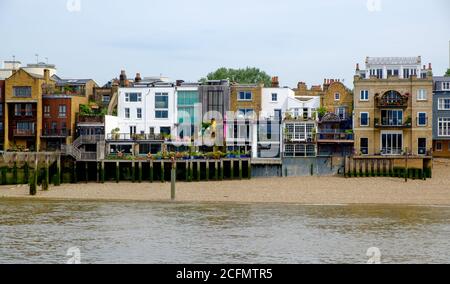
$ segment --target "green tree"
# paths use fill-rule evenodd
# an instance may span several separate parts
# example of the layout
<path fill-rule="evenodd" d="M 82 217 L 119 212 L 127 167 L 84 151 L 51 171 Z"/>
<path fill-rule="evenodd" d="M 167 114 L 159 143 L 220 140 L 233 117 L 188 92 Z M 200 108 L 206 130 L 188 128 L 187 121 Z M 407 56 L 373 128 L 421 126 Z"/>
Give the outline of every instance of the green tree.
<path fill-rule="evenodd" d="M 248 67 L 244 69 L 238 69 L 226 68 L 222 67 L 213 72 L 209 73 L 206 78 L 202 78 L 199 82 L 204 82 L 208 80 L 224 80 L 228 79 L 232 82 L 242 84 L 254 84 L 263 83 L 267 87 L 271 85 L 271 77 L 265 72 L 257 68 Z"/>
<path fill-rule="evenodd" d="M 450 67 L 445 74 L 444 76 L 446 77 L 450 77 Z"/>

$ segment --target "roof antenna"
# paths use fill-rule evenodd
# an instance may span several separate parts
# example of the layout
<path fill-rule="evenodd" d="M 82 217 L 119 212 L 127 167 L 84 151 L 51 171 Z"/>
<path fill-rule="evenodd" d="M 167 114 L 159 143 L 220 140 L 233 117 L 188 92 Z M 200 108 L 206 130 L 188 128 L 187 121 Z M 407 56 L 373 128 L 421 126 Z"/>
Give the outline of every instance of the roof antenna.
<path fill-rule="evenodd" d="M 45 57 L 46 61 L 47 66 L 48 64 L 48 57 Z"/>
<path fill-rule="evenodd" d="M 36 58 L 37 65 L 39 62 L 39 54 L 35 54 Z"/>

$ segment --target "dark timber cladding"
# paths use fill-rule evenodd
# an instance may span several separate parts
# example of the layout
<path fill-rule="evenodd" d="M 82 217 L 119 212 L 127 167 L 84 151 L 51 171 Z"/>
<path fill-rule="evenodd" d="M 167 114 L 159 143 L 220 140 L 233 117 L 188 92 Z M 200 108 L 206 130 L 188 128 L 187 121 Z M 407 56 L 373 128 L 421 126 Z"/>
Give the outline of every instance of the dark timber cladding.
<path fill-rule="evenodd" d="M 211 111 L 220 113 L 222 116 L 222 120 L 226 112 L 230 110 L 230 95 L 231 91 L 230 84 L 228 80 L 215 80 L 213 81 L 208 81 L 200 85 L 198 89 L 199 91 L 199 97 L 202 104 L 202 110 L 203 116 Z M 215 114 L 210 113 L 208 117 L 205 118 L 209 120 L 213 118 L 217 120 L 219 117 Z"/>

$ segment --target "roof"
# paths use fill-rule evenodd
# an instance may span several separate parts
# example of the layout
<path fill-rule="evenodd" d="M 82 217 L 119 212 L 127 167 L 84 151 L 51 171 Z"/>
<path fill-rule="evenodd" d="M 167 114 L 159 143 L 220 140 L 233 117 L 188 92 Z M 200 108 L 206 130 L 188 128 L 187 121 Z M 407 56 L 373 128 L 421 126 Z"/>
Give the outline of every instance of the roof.
<path fill-rule="evenodd" d="M 53 79 L 56 81 L 56 85 L 58 86 L 75 85 L 85 85 L 89 82 L 94 80 L 92 79 L 62 79 L 56 75 L 53 75 L 52 78 Z"/>
<path fill-rule="evenodd" d="M 366 62 L 366 64 L 371 65 L 414 65 L 421 64 L 421 58 L 420 56 L 418 57 L 367 57 Z"/>

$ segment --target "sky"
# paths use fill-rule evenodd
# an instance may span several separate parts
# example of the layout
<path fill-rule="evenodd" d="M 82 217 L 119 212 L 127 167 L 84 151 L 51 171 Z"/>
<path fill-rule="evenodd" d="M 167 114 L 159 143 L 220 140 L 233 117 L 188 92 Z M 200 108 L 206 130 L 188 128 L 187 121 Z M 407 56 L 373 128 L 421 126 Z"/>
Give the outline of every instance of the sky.
<path fill-rule="evenodd" d="M 434 75 L 442 75 L 449 66 L 450 16 L 450 0 L 219 0 L 0 0 L 0 60 L 11 60 L 13 55 L 23 63 L 35 63 L 37 53 L 40 60 L 56 65 L 60 76 L 64 78 L 93 78 L 100 86 L 119 75 L 123 68 L 132 79 L 138 71 L 143 77 L 163 75 L 174 80 L 196 81 L 210 72 L 220 67 L 238 68 L 250 66 L 259 68 L 274 76 L 278 76 L 283 86 L 295 87 L 299 81 L 306 82 L 309 86 L 323 83 L 324 78 L 341 79 L 351 88 L 356 63 L 364 63 L 366 56 L 422 56 L 423 64 L 433 63 Z"/>

